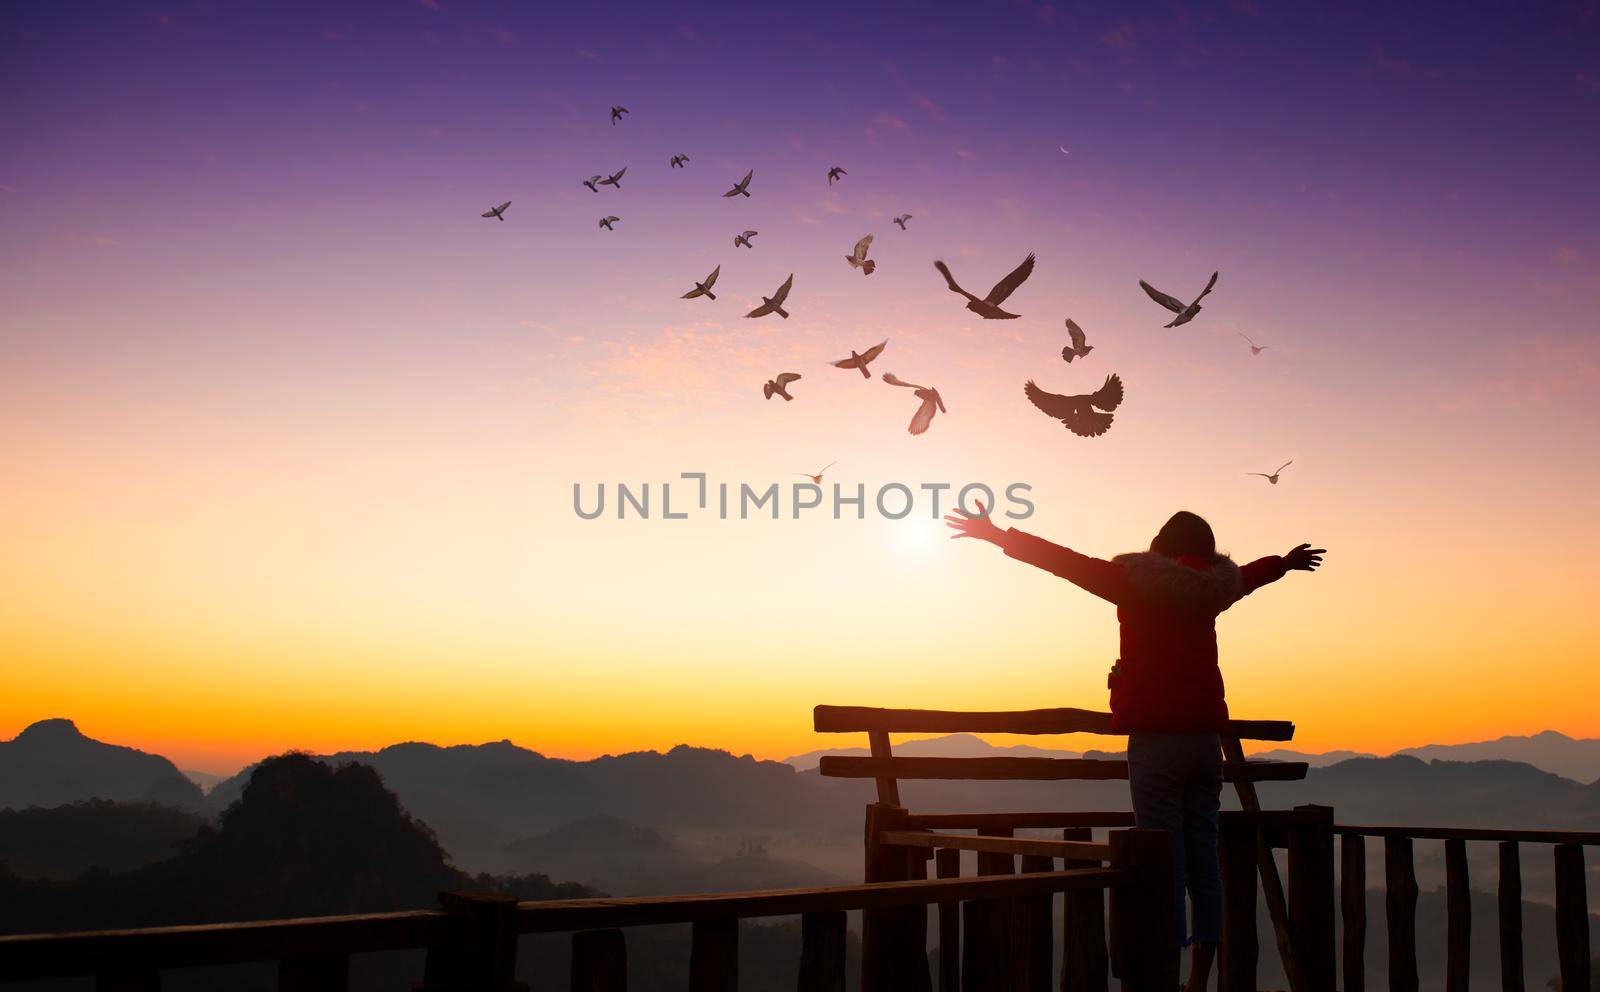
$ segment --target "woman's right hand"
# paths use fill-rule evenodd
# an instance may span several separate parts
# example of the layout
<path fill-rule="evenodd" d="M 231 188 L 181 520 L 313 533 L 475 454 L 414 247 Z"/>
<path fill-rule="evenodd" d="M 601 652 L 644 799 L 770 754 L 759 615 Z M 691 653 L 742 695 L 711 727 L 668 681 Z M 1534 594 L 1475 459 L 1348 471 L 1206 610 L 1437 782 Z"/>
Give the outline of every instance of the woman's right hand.
<path fill-rule="evenodd" d="M 957 506 L 954 513 L 946 515 L 944 519 L 949 527 L 957 532 L 951 535 L 952 539 L 970 537 L 985 540 L 998 545 L 1003 532 L 990 519 L 989 512 L 981 501 L 975 501 L 979 512 L 975 515 Z"/>
<path fill-rule="evenodd" d="M 1309 544 L 1302 544 L 1293 549 L 1283 557 L 1285 569 L 1313 571 L 1322 564 L 1322 556 L 1326 553 L 1325 549 L 1317 548 L 1311 548 Z"/>

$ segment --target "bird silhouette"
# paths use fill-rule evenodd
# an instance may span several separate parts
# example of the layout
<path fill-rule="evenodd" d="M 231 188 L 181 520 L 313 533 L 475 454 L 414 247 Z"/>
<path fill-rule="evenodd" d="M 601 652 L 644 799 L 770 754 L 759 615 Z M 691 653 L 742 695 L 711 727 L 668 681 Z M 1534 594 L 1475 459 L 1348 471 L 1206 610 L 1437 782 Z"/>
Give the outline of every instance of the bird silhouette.
<path fill-rule="evenodd" d="M 749 185 L 753 176 L 753 169 L 750 169 L 745 176 L 728 191 L 723 194 L 724 197 L 730 197 L 740 195 L 747 197 L 751 195 L 748 191 Z"/>
<path fill-rule="evenodd" d="M 679 154 L 674 154 L 670 160 L 670 167 L 675 168 L 683 168 L 685 164 L 690 160 L 687 155 Z"/>
<path fill-rule="evenodd" d="M 720 264 L 705 278 L 704 282 L 696 282 L 694 289 L 682 295 L 680 299 L 692 299 L 703 295 L 712 300 L 717 299 L 711 288 L 716 282 L 720 274 Z"/>
<path fill-rule="evenodd" d="M 784 283 L 779 287 L 772 297 L 762 297 L 762 304 L 745 315 L 748 318 L 755 318 L 775 313 L 786 320 L 790 315 L 782 306 L 792 287 L 794 277 L 792 272 Z"/>
<path fill-rule="evenodd" d="M 597 174 L 592 176 L 588 179 L 583 181 L 583 185 L 588 188 L 593 192 L 598 193 L 598 189 L 597 184 L 605 177 Z"/>
<path fill-rule="evenodd" d="M 834 361 L 829 363 L 836 367 L 847 369 L 858 369 L 865 378 L 871 378 L 871 374 L 868 370 L 868 364 L 879 356 L 886 347 L 887 339 L 861 353 L 852 350 L 849 358 Z"/>
<path fill-rule="evenodd" d="M 893 222 L 899 226 L 903 231 L 906 230 L 906 221 L 913 217 L 908 213 L 894 217 Z"/>
<path fill-rule="evenodd" d="M 872 274 L 876 266 L 876 261 L 865 258 L 873 241 L 873 234 L 868 234 L 857 242 L 851 254 L 845 256 L 847 263 L 854 268 L 863 269 L 864 276 Z"/>
<path fill-rule="evenodd" d="M 811 479 L 814 484 L 821 485 L 824 473 L 837 462 L 830 462 L 828 465 L 814 474 L 810 473 L 794 473 L 796 474 Z"/>
<path fill-rule="evenodd" d="M 631 113 L 626 107 L 620 106 L 613 106 L 610 111 L 611 124 L 615 126 L 617 122 L 621 120 L 623 114 Z"/>
<path fill-rule="evenodd" d="M 1285 463 L 1272 473 L 1261 473 L 1257 472 L 1245 473 L 1248 475 L 1259 476 L 1266 479 L 1270 484 L 1274 485 L 1278 484 L 1280 475 L 1284 469 L 1293 463 L 1292 459 Z"/>
<path fill-rule="evenodd" d="M 1070 344 L 1062 349 L 1062 358 L 1069 363 L 1075 358 L 1086 357 L 1094 346 L 1086 344 L 1086 335 L 1080 326 L 1070 318 L 1066 318 L 1065 323 L 1070 339 Z"/>
<path fill-rule="evenodd" d="M 914 389 L 914 395 L 922 401 L 907 429 L 911 435 L 920 435 L 928 429 L 936 412 L 946 412 L 942 399 L 937 389 L 918 385 L 904 381 L 891 372 L 885 372 L 882 377 L 886 384 Z"/>
<path fill-rule="evenodd" d="M 1240 332 L 1236 332 L 1249 344 L 1252 356 L 1257 356 L 1263 351 L 1272 346 L 1258 346 L 1252 339 Z"/>
<path fill-rule="evenodd" d="M 1170 328 L 1185 324 L 1194 318 L 1202 309 L 1200 301 L 1211 292 L 1217 281 L 1219 273 L 1214 272 L 1204 289 L 1191 303 L 1185 304 L 1181 301 L 1156 289 L 1142 279 L 1139 284 L 1151 299 L 1177 315 L 1172 321 L 1164 326 Z"/>
<path fill-rule="evenodd" d="M 787 386 L 791 383 L 799 380 L 803 377 L 799 373 L 785 372 L 766 382 L 763 387 L 764 396 L 768 401 L 775 395 L 779 395 L 787 401 L 792 401 L 793 397 L 787 392 Z"/>
<path fill-rule="evenodd" d="M 952 291 L 967 298 L 967 309 L 986 319 L 1016 319 L 1019 315 L 1004 311 L 1000 306 L 1030 275 L 1034 267 L 1035 257 L 1033 253 L 1029 253 L 1025 260 L 991 289 L 986 297 L 981 300 L 958 285 L 944 261 L 935 261 L 934 266 L 943 276 Z"/>
<path fill-rule="evenodd" d="M 833 185 L 836 180 L 843 176 L 848 174 L 845 170 L 838 166 L 834 166 L 828 170 L 827 179 L 829 186 Z"/>
<path fill-rule="evenodd" d="M 1113 419 L 1112 413 L 1123 401 L 1123 386 L 1119 376 L 1112 373 L 1097 392 L 1080 395 L 1066 395 L 1051 393 L 1043 390 L 1030 379 L 1024 386 L 1025 395 L 1032 404 L 1050 417 L 1060 420 L 1070 430 L 1079 436 L 1092 437 L 1104 434 L 1112 425 Z"/>
<path fill-rule="evenodd" d="M 510 206 L 512 201 L 507 201 L 496 207 L 494 207 L 480 215 L 484 218 L 495 218 L 502 222 L 504 221 L 504 212 Z"/>
<path fill-rule="evenodd" d="M 733 241 L 735 247 L 742 246 L 748 248 L 753 248 L 753 243 L 749 240 L 756 236 L 759 232 L 752 230 L 746 230 L 740 234 L 736 235 Z"/>
<path fill-rule="evenodd" d="M 609 185 L 620 189 L 620 180 L 627 170 L 627 166 L 616 173 L 599 180 L 598 185 Z"/>
<path fill-rule="evenodd" d="M 613 223 L 622 219 L 614 215 L 609 215 L 600 219 L 599 226 L 609 230 L 614 231 Z"/>

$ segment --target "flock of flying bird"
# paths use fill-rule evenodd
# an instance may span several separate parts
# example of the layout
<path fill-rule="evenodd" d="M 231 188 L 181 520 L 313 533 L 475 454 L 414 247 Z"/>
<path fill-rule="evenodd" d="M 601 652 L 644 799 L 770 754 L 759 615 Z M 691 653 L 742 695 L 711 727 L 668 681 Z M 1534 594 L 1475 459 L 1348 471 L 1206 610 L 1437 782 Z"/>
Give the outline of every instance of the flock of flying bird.
<path fill-rule="evenodd" d="M 1096 437 L 1108 432 L 1125 394 L 1121 378 L 1113 372 L 1095 392 L 1073 395 L 1047 392 L 1030 379 L 1023 386 L 1024 395 L 1033 406 L 1081 437 Z M 933 262 L 950 291 L 966 299 L 965 308 L 983 319 L 1016 319 L 1021 315 L 1006 311 L 1002 305 L 1032 275 L 1036 257 L 1031 253 L 981 298 L 960 286 L 944 260 Z M 1203 309 L 1201 301 L 1214 290 L 1220 273 L 1214 272 L 1200 293 L 1187 303 L 1140 280 L 1139 285 L 1149 298 L 1175 316 L 1163 327 L 1176 328 L 1193 320 Z M 890 371 L 881 374 L 885 384 L 911 389 L 920 403 L 908 426 L 909 434 L 920 435 L 929 428 L 936 412 L 946 412 L 939 390 L 903 380 Z M 744 317 L 757 318 L 775 314 L 786 320 L 791 314 L 783 307 L 793 287 L 793 273 Z M 886 350 L 888 340 L 830 363 L 833 367 L 859 371 L 865 379 L 873 377 L 868 366 Z M 1065 321 L 1069 342 L 1060 353 L 1066 363 L 1086 357 L 1094 350 L 1081 326 L 1069 317 Z M 867 233 L 844 258 L 848 265 L 870 276 L 878 263 L 868 257 L 874 238 Z M 803 378 L 799 373 L 784 371 L 763 384 L 763 394 L 768 401 L 775 395 L 792 402 L 789 386 Z M 717 300 L 713 289 L 720 275 L 720 264 L 680 298 Z M 596 194 L 602 185 L 620 189 L 626 166 L 611 175 L 592 175 L 581 184 Z M 721 196 L 751 198 L 752 168 Z M 757 230 L 744 230 L 733 238 L 734 247 L 753 248 Z M 849 172 L 835 165 L 827 170 L 826 183 L 831 187 Z M 1275 486 L 1290 461 L 1271 473 L 1251 472 Z M 503 222 L 510 200 L 481 214 Z M 670 169 L 687 168 L 690 156 L 676 153 L 669 160 Z M 629 110 L 621 105 L 610 107 L 610 122 L 614 127 Z M 1255 357 L 1267 349 L 1239 331 Z M 612 232 L 620 217 L 607 214 L 598 225 Z M 893 216 L 892 222 L 905 232 L 910 213 Z M 801 472 L 820 484 L 821 472 L 814 475 Z"/>

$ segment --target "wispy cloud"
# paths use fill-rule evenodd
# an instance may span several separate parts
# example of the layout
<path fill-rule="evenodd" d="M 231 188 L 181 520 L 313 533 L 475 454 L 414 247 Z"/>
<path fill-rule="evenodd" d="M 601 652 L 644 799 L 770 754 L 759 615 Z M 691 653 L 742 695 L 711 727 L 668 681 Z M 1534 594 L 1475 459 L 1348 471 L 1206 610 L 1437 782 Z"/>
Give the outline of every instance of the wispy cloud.
<path fill-rule="evenodd" d="M 510 46 L 516 44 L 517 40 L 517 36 L 506 28 L 497 26 L 489 30 L 492 38 L 502 45 Z"/>
<path fill-rule="evenodd" d="M 1577 249 L 1570 246 L 1562 246 L 1555 249 L 1551 254 L 1551 260 L 1557 267 L 1569 270 L 1578 264 L 1580 257 Z"/>
<path fill-rule="evenodd" d="M 1099 43 L 1121 50 L 1127 50 L 1134 45 L 1135 26 L 1130 21 L 1123 21 L 1107 29 L 1098 39 Z"/>

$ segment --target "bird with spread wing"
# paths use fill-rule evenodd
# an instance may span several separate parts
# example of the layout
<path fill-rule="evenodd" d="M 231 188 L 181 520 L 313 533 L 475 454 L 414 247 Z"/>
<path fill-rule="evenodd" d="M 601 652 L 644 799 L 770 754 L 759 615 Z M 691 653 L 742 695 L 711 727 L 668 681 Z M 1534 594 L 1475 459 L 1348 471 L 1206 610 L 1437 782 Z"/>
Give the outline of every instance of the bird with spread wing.
<path fill-rule="evenodd" d="M 676 154 L 671 157 L 669 164 L 671 168 L 683 168 L 689 160 L 689 156 L 682 154 Z"/>
<path fill-rule="evenodd" d="M 1249 475 L 1264 477 L 1271 485 L 1277 485 L 1282 472 L 1293 463 L 1292 459 L 1286 462 L 1271 474 L 1255 472 L 1245 473 Z"/>
<path fill-rule="evenodd" d="M 753 176 L 753 167 L 745 176 L 728 191 L 721 195 L 725 197 L 732 197 L 738 195 L 742 195 L 746 197 L 751 197 L 748 188 Z"/>
<path fill-rule="evenodd" d="M 735 236 L 733 243 L 735 247 L 742 246 L 748 248 L 753 248 L 752 238 L 758 235 L 759 232 L 752 230 L 747 230 Z"/>
<path fill-rule="evenodd" d="M 714 269 L 703 282 L 696 282 L 694 288 L 682 295 L 680 299 L 691 299 L 703 296 L 715 301 L 716 297 L 712 290 L 720 274 L 720 263 Z"/>
<path fill-rule="evenodd" d="M 894 217 L 893 222 L 900 227 L 903 231 L 907 229 L 905 222 L 914 216 L 908 213 Z"/>
<path fill-rule="evenodd" d="M 919 435 L 925 432 L 931 424 L 936 412 L 946 412 L 941 396 L 936 388 L 927 387 L 904 381 L 891 372 L 885 372 L 882 377 L 886 384 L 914 389 L 914 395 L 922 401 L 908 426 L 909 434 Z"/>
<path fill-rule="evenodd" d="M 583 181 L 582 185 L 588 188 L 594 193 L 598 193 L 598 183 L 606 177 L 596 174 Z"/>
<path fill-rule="evenodd" d="M 823 474 L 837 462 L 830 462 L 828 465 L 814 474 L 810 473 L 794 473 L 797 475 L 810 478 L 814 484 L 820 485 L 823 478 Z"/>
<path fill-rule="evenodd" d="M 614 215 L 609 215 L 600 219 L 599 226 L 609 230 L 614 230 L 613 224 L 622 218 Z"/>
<path fill-rule="evenodd" d="M 995 285 L 984 298 L 980 299 L 957 284 L 947 265 L 942 261 L 935 261 L 934 265 L 944 278 L 950 290 L 965 297 L 969 301 L 965 308 L 986 319 L 1015 319 L 1020 315 L 1004 311 L 1000 306 L 1032 273 L 1036 256 L 1030 252 L 1024 261 Z"/>
<path fill-rule="evenodd" d="M 773 379 L 764 383 L 763 390 L 765 398 L 769 400 L 775 395 L 780 396 L 787 401 L 792 401 L 793 397 L 787 392 L 787 388 L 790 383 L 800 380 L 802 376 L 798 373 L 786 372 L 778 375 Z"/>
<path fill-rule="evenodd" d="M 868 234 L 857 242 L 851 254 L 845 256 L 847 262 L 851 267 L 861 269 L 864 275 L 872 274 L 876 266 L 876 262 L 866 257 L 873 241 L 873 234 Z"/>
<path fill-rule="evenodd" d="M 1170 328 L 1185 324 L 1194 318 L 1202 309 L 1200 301 L 1210 293 L 1217 282 L 1219 273 L 1215 271 L 1205 287 L 1193 301 L 1187 304 L 1167 294 L 1156 289 L 1144 280 L 1140 280 L 1139 285 L 1151 299 L 1177 315 L 1171 322 L 1163 326 Z"/>
<path fill-rule="evenodd" d="M 794 275 L 791 273 L 784 283 L 779 287 L 772 297 L 762 297 L 762 304 L 744 315 L 748 318 L 758 318 L 775 312 L 782 318 L 787 319 L 790 315 L 782 306 L 792 288 Z"/>
<path fill-rule="evenodd" d="M 852 350 L 849 358 L 834 361 L 829 363 L 836 367 L 844 369 L 858 369 L 865 378 L 871 378 L 871 374 L 868 370 L 868 365 L 882 353 L 886 346 L 887 339 L 861 353 Z"/>
<path fill-rule="evenodd" d="M 614 127 L 622 118 L 622 115 L 630 113 L 629 109 L 620 105 L 611 107 L 610 114 L 611 123 Z"/>
<path fill-rule="evenodd" d="M 492 208 L 480 215 L 484 218 L 495 218 L 503 222 L 504 218 L 503 214 L 510 205 L 512 201 L 507 201 L 496 207 Z"/>
<path fill-rule="evenodd" d="M 1111 374 L 1100 389 L 1092 393 L 1077 395 L 1063 395 L 1044 391 L 1030 379 L 1024 386 L 1025 395 L 1034 406 L 1047 415 L 1060 421 L 1075 434 L 1085 437 L 1101 436 L 1111 427 L 1113 420 L 1112 412 L 1120 405 L 1124 396 L 1123 385 L 1119 375 Z"/>
<path fill-rule="evenodd" d="M 1240 332 L 1236 332 L 1247 342 L 1250 348 L 1252 356 L 1259 356 L 1260 353 L 1272 346 L 1265 346 L 1259 346 L 1248 336 Z"/>
<path fill-rule="evenodd" d="M 829 186 L 833 185 L 835 181 L 843 176 L 848 174 L 845 170 L 837 166 L 829 168 L 827 175 L 827 181 Z"/>
<path fill-rule="evenodd" d="M 1070 364 L 1075 358 L 1085 357 L 1092 351 L 1094 346 L 1087 344 L 1085 332 L 1070 318 L 1066 318 L 1065 324 L 1070 340 L 1070 344 L 1062 349 L 1062 359 Z"/>
<path fill-rule="evenodd" d="M 627 170 L 626 165 L 623 169 L 602 179 L 598 180 L 598 185 L 608 185 L 620 189 L 620 180 Z"/>

